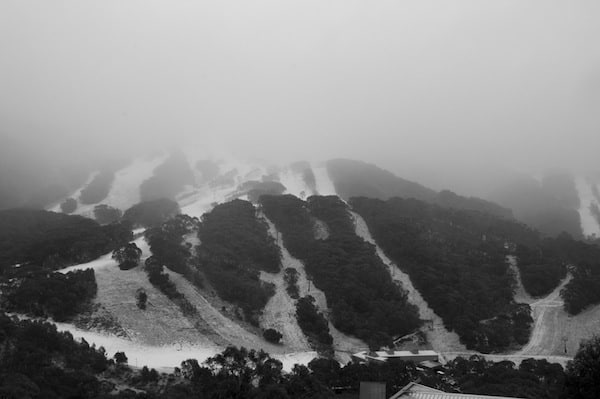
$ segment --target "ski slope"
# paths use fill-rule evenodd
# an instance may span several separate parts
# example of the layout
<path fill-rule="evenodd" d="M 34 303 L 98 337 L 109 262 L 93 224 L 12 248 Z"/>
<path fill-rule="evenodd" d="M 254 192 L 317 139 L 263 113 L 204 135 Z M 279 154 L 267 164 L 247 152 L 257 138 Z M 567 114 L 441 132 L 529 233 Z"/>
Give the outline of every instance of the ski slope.
<path fill-rule="evenodd" d="M 458 335 L 452 331 L 448 331 L 445 327 L 442 319 L 433 310 L 412 283 L 410 276 L 402 271 L 398 265 L 394 264 L 377 244 L 371 234 L 366 223 L 362 217 L 354 212 L 350 212 L 355 222 L 356 234 L 367 242 L 374 245 L 378 256 L 387 267 L 393 280 L 400 283 L 403 288 L 407 291 L 407 295 L 409 302 L 417 306 L 419 311 L 419 317 L 423 320 L 428 320 L 431 324 L 431 328 L 425 331 L 428 342 L 432 345 L 433 349 L 439 352 L 460 351 L 464 351 L 465 347 L 460 341 Z"/>
<path fill-rule="evenodd" d="M 595 218 L 590 209 L 590 205 L 593 204 L 600 205 L 593 194 L 591 184 L 582 177 L 576 177 L 576 186 L 580 201 L 580 207 L 578 211 L 580 215 L 582 230 L 585 236 L 593 236 L 600 237 L 600 225 L 597 219 Z"/>
<path fill-rule="evenodd" d="M 321 163 L 319 164 L 311 164 L 312 169 L 315 177 L 316 183 L 316 187 L 318 194 L 322 196 L 333 195 L 337 195 L 334 184 L 330 177 L 325 163 Z"/>

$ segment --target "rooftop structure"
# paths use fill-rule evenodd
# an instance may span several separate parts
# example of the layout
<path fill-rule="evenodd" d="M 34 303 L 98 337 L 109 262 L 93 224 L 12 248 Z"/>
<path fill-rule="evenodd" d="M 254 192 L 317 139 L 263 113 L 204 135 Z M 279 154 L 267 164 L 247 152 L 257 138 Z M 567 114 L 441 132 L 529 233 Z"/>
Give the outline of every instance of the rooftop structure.
<path fill-rule="evenodd" d="M 448 393 L 413 382 L 409 384 L 400 391 L 388 399 L 518 399 L 518 398 L 498 396 L 493 396 L 473 394 L 455 393 Z"/>
<path fill-rule="evenodd" d="M 417 363 L 428 361 L 438 362 L 439 357 L 437 352 L 430 350 L 417 350 L 413 351 L 377 351 L 373 352 L 365 351 L 359 352 L 352 355 L 353 361 L 360 363 L 378 362 L 381 363 L 389 361 L 411 361 Z"/>

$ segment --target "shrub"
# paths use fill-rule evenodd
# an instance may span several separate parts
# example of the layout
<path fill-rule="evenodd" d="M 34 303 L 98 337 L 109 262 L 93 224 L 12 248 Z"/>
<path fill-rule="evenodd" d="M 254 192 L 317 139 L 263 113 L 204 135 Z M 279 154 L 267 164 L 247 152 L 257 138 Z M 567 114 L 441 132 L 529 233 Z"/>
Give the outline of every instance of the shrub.
<path fill-rule="evenodd" d="M 275 344 L 279 344 L 282 337 L 282 334 L 280 333 L 276 330 L 272 328 L 271 328 L 264 330 L 263 335 L 264 339 L 270 342 Z"/>
<path fill-rule="evenodd" d="M 63 213 L 65 213 L 69 214 L 74 212 L 77 208 L 77 202 L 75 199 L 71 198 L 67 198 L 63 203 L 61 203 L 60 207 Z"/>

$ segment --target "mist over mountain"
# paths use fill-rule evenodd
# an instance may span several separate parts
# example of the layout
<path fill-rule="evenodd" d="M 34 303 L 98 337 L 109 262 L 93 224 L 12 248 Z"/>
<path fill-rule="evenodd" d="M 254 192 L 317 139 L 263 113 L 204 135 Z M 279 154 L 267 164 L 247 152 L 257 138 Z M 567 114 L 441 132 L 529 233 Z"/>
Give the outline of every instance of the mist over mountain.
<path fill-rule="evenodd" d="M 357 398 L 361 380 L 386 382 L 388 398 L 414 380 L 450 392 L 553 399 L 600 395 L 593 373 L 600 363 L 597 334 L 600 317 L 600 49 L 600 2 L 591 0 L 459 1 L 270 0 L 199 2 L 156 0 L 100 1 L 88 0 L 3 0 L 0 11 L 0 397 L 169 398 L 202 397 L 263 398 Z"/>

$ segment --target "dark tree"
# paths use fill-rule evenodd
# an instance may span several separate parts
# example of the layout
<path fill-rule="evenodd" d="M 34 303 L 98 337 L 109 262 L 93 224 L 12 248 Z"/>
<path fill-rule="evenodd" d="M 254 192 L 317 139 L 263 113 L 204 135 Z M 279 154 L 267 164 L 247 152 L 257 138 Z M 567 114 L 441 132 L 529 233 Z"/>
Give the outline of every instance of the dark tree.
<path fill-rule="evenodd" d="M 94 207 L 94 217 L 99 224 L 103 225 L 112 223 L 117 221 L 121 218 L 122 214 L 122 210 L 103 204 L 101 204 Z"/>
<path fill-rule="evenodd" d="M 155 227 L 159 226 L 169 219 L 180 213 L 179 205 L 174 201 L 163 198 L 139 203 L 126 210 L 122 219 L 130 222 L 135 226 L 150 227 Z"/>
<path fill-rule="evenodd" d="M 125 353 L 123 352 L 116 352 L 114 356 L 114 359 L 117 364 L 126 364 L 128 361 L 128 359 Z"/>
<path fill-rule="evenodd" d="M 147 309 L 146 308 L 147 299 L 147 295 L 145 291 L 141 288 L 136 291 L 136 303 L 137 307 L 143 310 Z"/>
<path fill-rule="evenodd" d="M 263 335 L 264 339 L 271 343 L 278 344 L 280 343 L 282 336 L 283 335 L 276 330 L 272 328 L 271 328 L 264 330 Z"/>
<path fill-rule="evenodd" d="M 591 399 L 600 398 L 600 336 L 596 336 L 588 340 L 583 342 L 580 347 L 573 361 L 568 364 L 566 371 L 565 389 L 566 397 L 580 399 Z"/>
<path fill-rule="evenodd" d="M 112 258 L 117 261 L 121 270 L 128 270 L 137 266 L 138 265 L 142 254 L 142 250 L 134 243 L 130 243 L 125 246 L 114 251 L 112 255 Z"/>
<path fill-rule="evenodd" d="M 77 202 L 75 199 L 71 198 L 67 198 L 60 206 L 63 213 L 69 214 L 74 212 L 77 208 Z"/>

